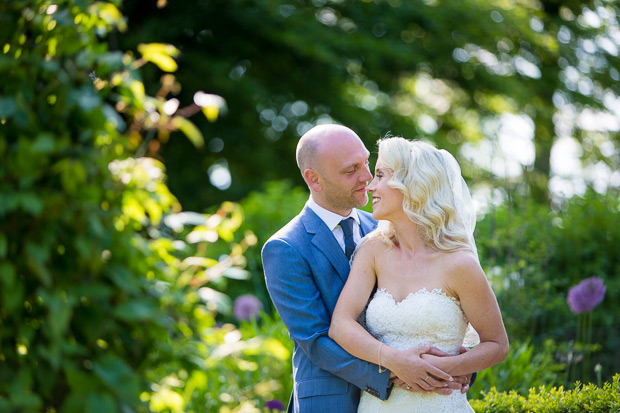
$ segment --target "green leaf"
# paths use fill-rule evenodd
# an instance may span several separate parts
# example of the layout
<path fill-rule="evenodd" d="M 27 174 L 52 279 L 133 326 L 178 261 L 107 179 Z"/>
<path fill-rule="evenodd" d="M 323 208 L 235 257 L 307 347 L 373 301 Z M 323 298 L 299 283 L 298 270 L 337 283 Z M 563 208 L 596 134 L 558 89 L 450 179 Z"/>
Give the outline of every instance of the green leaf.
<path fill-rule="evenodd" d="M 157 319 L 160 313 L 156 304 L 153 299 L 132 299 L 131 301 L 127 301 L 114 309 L 113 314 L 120 319 L 129 322 L 144 321 L 146 320 Z"/>
<path fill-rule="evenodd" d="M 26 255 L 26 263 L 31 271 L 35 274 L 45 287 L 49 287 L 51 284 L 51 279 L 50 270 L 47 265 L 47 260 L 49 255 L 49 251 L 45 246 L 31 242 L 28 242 L 25 249 Z"/>
<path fill-rule="evenodd" d="M 14 266 L 8 262 L 2 262 L 0 265 L 0 296 L 2 297 L 5 309 L 10 313 L 23 305 L 23 295 L 24 287 L 22 283 L 16 283 L 16 272 Z"/>
<path fill-rule="evenodd" d="M 48 132 L 43 132 L 38 135 L 33 144 L 31 149 L 35 153 L 50 153 L 54 150 L 55 146 L 54 135 Z"/>
<path fill-rule="evenodd" d="M 38 216 L 43 208 L 43 203 L 38 194 L 30 192 L 25 192 L 17 195 L 16 199 L 19 206 L 21 206 L 21 209 L 28 212 L 34 216 Z"/>
<path fill-rule="evenodd" d="M 109 394 L 103 394 L 91 393 L 87 396 L 84 413 L 114 413 L 118 411 L 115 401 Z"/>
<path fill-rule="evenodd" d="M 0 233 L 0 259 L 2 259 L 6 258 L 7 253 L 8 249 L 8 241 L 6 237 L 3 233 Z M 0 269 L 0 277 L 2 277 L 2 269 Z"/>
<path fill-rule="evenodd" d="M 87 373 L 71 368 L 65 368 L 65 374 L 67 378 L 67 382 L 69 386 L 74 392 L 84 394 L 94 391 L 101 391 L 101 385 L 98 379 L 91 374 Z"/>
<path fill-rule="evenodd" d="M 188 120 L 182 117 L 177 116 L 172 118 L 171 122 L 174 127 L 182 131 L 194 145 L 194 146 L 198 148 L 204 146 L 204 139 L 202 134 L 198 128 L 194 124 Z"/>
<path fill-rule="evenodd" d="M 68 301 L 67 296 L 64 292 L 58 291 L 51 292 L 43 290 L 40 290 L 39 295 L 43 300 L 48 309 L 48 318 L 47 323 L 52 341 L 56 341 L 63 337 L 72 315 L 72 307 Z"/>
<path fill-rule="evenodd" d="M 100 378 L 115 394 L 126 400 L 134 400 L 137 396 L 139 392 L 139 378 L 126 362 L 120 358 L 115 356 L 105 356 L 94 363 L 93 370 L 96 376 Z"/>
<path fill-rule="evenodd" d="M 10 118 L 16 112 L 17 106 L 14 98 L 10 97 L 0 97 L 0 118 Z"/>

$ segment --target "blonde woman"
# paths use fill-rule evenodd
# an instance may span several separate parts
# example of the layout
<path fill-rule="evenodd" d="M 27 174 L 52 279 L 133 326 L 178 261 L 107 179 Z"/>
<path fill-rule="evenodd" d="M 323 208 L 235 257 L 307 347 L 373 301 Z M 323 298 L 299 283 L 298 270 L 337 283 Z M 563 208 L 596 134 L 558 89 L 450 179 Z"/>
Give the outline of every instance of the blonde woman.
<path fill-rule="evenodd" d="M 463 392 L 454 389 L 449 396 L 431 392 L 433 387 L 447 385 L 434 374 L 433 366 L 453 377 L 467 375 L 495 365 L 505 359 L 508 351 L 508 339 L 495 296 L 478 261 L 473 234 L 475 219 L 468 190 L 456 161 L 449 153 L 423 142 L 394 137 L 380 140 L 374 178 L 367 188 L 372 195 L 373 218 L 381 221 L 380 226 L 360 243 L 352 264 L 351 272 L 334 311 L 329 336 L 353 356 L 378 364 L 380 369 L 388 369 L 401 380 L 385 402 L 363 392 L 357 412 L 473 412 Z M 439 357 L 424 353 L 421 359 L 431 364 L 425 369 L 411 369 L 409 364 L 419 353 L 419 347 L 434 347 L 453 357 Z M 459 354 L 468 323 L 479 333 L 480 343 L 468 352 Z M 378 288 L 367 308 L 366 316 L 367 330 L 356 322 L 376 284 Z"/>

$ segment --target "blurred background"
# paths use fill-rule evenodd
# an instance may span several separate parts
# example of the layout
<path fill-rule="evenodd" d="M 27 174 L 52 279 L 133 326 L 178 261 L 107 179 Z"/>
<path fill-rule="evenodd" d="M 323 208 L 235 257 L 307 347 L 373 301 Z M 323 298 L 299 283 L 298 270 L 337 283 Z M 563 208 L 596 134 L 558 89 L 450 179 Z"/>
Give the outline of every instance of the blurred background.
<path fill-rule="evenodd" d="M 477 411 L 501 411 L 484 391 L 517 392 L 524 403 L 531 386 L 560 386 L 590 396 L 576 381 L 601 387 L 620 371 L 619 281 L 620 265 L 620 7 L 616 1 L 540 0 L 499 1 L 383 0 L 273 0 L 121 1 L 99 2 L 22 0 L 0 6 L 0 75 L 0 177 L 2 186 L 0 249 L 0 360 L 8 366 L 0 374 L 0 409 L 32 411 L 270 411 L 286 407 L 292 384 L 290 362 L 292 344 L 266 293 L 259 251 L 265 240 L 301 210 L 309 195 L 294 160 L 298 138 L 317 123 L 339 123 L 356 130 L 376 160 L 376 141 L 387 134 L 428 141 L 455 154 L 478 207 L 477 241 L 481 262 L 497 296 L 512 345 L 508 360 L 481 373 L 469 396 Z M 36 379 L 42 371 L 54 380 Z"/>

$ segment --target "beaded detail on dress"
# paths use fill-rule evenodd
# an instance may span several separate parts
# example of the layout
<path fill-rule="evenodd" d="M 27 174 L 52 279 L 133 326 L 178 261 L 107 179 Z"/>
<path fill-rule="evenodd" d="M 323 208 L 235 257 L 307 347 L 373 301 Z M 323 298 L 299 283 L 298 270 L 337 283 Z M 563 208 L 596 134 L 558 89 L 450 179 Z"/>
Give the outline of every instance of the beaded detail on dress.
<path fill-rule="evenodd" d="M 424 288 L 411 294 L 400 302 L 396 302 L 391 294 L 384 289 L 377 290 L 367 309 L 366 317 L 367 327 L 370 333 L 379 340 L 394 348 L 402 350 L 414 347 L 432 346 L 452 355 L 458 354 L 464 338 L 468 323 L 459 301 L 438 289 L 428 290 Z M 409 392 L 395 386 L 387 401 L 383 401 L 363 391 L 358 411 L 359 413 L 396 412 L 473 412 L 466 399 L 466 395 L 455 389 L 450 396 L 439 395 L 434 393 L 424 394 Z"/>

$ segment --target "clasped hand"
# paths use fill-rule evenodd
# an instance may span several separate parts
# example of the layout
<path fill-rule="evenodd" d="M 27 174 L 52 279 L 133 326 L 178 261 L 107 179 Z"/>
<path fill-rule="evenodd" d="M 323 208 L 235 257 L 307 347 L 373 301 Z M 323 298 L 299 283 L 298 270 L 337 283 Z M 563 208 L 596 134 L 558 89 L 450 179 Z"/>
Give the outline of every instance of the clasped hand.
<path fill-rule="evenodd" d="M 408 391 L 413 391 L 421 393 L 435 393 L 443 395 L 447 395 L 451 394 L 453 390 L 459 390 L 463 393 L 468 392 L 471 375 L 463 376 L 452 376 L 433 366 L 421 358 L 422 354 L 429 354 L 441 357 L 448 357 L 451 356 L 434 347 L 421 347 L 400 351 L 397 363 L 392 370 L 391 378 L 394 384 Z M 462 353 L 468 351 L 465 347 L 461 347 L 460 352 Z"/>

